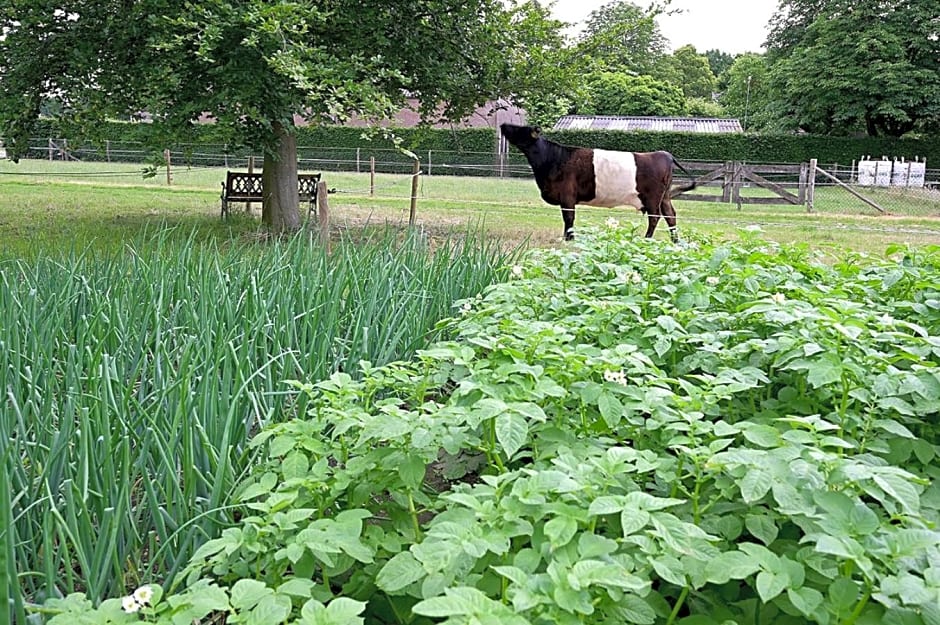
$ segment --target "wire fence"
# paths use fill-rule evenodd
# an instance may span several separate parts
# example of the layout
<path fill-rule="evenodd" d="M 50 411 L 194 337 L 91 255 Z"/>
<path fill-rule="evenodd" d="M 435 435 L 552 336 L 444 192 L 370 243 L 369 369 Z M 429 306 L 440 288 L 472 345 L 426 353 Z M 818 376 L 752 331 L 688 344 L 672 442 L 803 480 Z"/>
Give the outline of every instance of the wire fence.
<path fill-rule="evenodd" d="M 127 163 L 163 163 L 167 157 L 176 165 L 195 167 L 223 167 L 227 169 L 246 169 L 252 161 L 260 165 L 263 158 L 261 153 L 245 149 L 233 150 L 222 144 L 179 144 L 170 150 L 155 151 L 138 142 L 107 141 L 99 145 L 70 146 L 66 139 L 32 138 L 25 158 L 34 160 Z M 297 146 L 298 164 L 301 169 L 364 173 L 373 170 L 378 173 L 410 173 L 414 160 L 410 153 L 399 149 L 365 147 Z M 509 177 L 530 175 L 525 158 L 517 153 L 499 155 L 494 152 L 424 150 L 414 153 L 421 162 L 425 175 L 457 175 Z"/>
<path fill-rule="evenodd" d="M 770 211 L 785 215 L 804 213 L 863 215 L 881 215 L 891 218 L 940 218 L 940 169 L 923 168 L 923 175 L 915 180 L 870 179 L 860 162 L 800 164 L 682 161 L 682 165 L 698 180 L 696 191 L 675 197 L 676 207 L 693 202 L 708 202 L 731 206 L 742 213 L 766 213 Z M 213 169 L 245 170 L 261 168 L 262 154 L 230 149 L 220 144 L 183 144 L 162 152 L 154 152 L 141 143 L 110 141 L 94 146 L 75 146 L 62 139 L 34 138 L 18 175 L 25 175 L 31 163 L 36 177 L 70 177 L 78 179 L 110 179 L 122 182 L 137 180 L 146 168 L 156 183 L 217 186 L 222 179 Z M 402 176 L 402 180 L 387 178 L 369 183 L 361 178 L 330 183 L 337 193 L 350 195 L 396 193 L 410 196 L 409 181 L 417 156 L 422 177 L 472 177 L 531 179 L 532 171 L 522 155 L 515 151 L 509 153 L 431 150 L 411 154 L 401 150 L 366 147 L 298 146 L 298 167 L 306 171 Z M 481 187 L 455 198 L 438 195 L 449 187 L 428 185 L 422 187 L 423 198 L 484 205 L 508 201 L 506 197 L 488 195 Z M 674 182 L 687 182 L 687 175 L 676 169 Z M 17 171 L 6 168 L 0 170 L 0 180 Z"/>

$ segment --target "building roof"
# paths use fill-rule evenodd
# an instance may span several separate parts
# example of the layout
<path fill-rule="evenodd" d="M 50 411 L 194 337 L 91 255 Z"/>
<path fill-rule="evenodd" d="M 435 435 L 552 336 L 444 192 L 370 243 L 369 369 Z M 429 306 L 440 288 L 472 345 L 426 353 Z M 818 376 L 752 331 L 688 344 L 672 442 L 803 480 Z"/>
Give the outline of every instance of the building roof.
<path fill-rule="evenodd" d="M 726 118 L 645 117 L 639 116 L 614 116 L 600 115 L 596 116 L 568 115 L 560 118 L 552 128 L 556 130 L 568 129 L 587 130 L 612 130 L 631 131 L 635 130 L 652 131 L 691 132 L 698 133 L 743 133 L 742 127 L 738 119 Z"/>

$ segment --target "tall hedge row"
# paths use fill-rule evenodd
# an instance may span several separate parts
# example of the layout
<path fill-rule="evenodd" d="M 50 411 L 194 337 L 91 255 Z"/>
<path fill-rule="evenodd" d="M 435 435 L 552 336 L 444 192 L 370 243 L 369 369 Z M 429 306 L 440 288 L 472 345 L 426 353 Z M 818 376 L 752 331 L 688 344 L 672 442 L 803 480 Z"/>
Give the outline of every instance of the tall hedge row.
<path fill-rule="evenodd" d="M 680 132 L 568 130 L 558 131 L 546 130 L 545 136 L 561 143 L 611 149 L 636 151 L 669 150 L 682 160 L 772 162 L 803 162 L 815 158 L 821 163 L 848 164 L 864 155 L 912 158 L 927 158 L 929 164 L 940 167 L 940 140 L 933 138 L 836 137 L 812 135 L 724 134 L 700 134 Z M 445 129 L 411 128 L 395 130 L 402 147 L 420 153 L 430 150 L 465 153 L 494 151 L 496 143 L 494 130 L 485 128 L 467 129 Z M 298 145 L 306 146 L 342 148 L 369 147 L 374 149 L 395 148 L 392 139 L 379 133 L 370 139 L 364 137 L 365 129 L 334 126 L 330 127 L 307 127 L 298 129 Z M 98 139 L 106 138 L 112 141 L 136 141 L 153 144 L 160 141 L 159 130 L 153 125 L 114 122 L 98 130 Z M 182 143 L 226 144 L 224 135 L 213 125 L 196 126 Z M 40 136 L 61 136 L 52 125 L 46 124 Z M 232 153 L 244 152 L 243 146 L 232 146 Z"/>

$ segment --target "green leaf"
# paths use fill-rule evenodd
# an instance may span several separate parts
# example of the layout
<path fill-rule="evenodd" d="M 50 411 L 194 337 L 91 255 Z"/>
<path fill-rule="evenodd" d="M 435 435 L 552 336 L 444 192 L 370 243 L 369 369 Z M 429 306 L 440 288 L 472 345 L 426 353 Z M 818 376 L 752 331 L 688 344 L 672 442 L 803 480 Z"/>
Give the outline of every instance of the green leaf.
<path fill-rule="evenodd" d="M 906 512 L 916 515 L 919 511 L 919 492 L 909 480 L 910 479 L 900 474 L 888 472 L 887 470 L 880 470 L 872 474 L 872 480 L 887 494 L 897 501 Z"/>
<path fill-rule="evenodd" d="M 632 491 L 625 496 L 625 505 L 632 507 L 637 507 L 647 511 L 655 511 L 683 504 L 685 500 L 674 498 L 657 497 L 642 491 Z"/>
<path fill-rule="evenodd" d="M 617 397 L 608 390 L 603 390 L 599 396 L 597 401 L 599 410 L 604 421 L 607 426 L 612 429 L 618 426 L 623 417 L 624 411 L 623 405 Z"/>
<path fill-rule="evenodd" d="M 766 603 L 770 601 L 786 589 L 789 582 L 787 575 L 777 573 L 773 573 L 769 571 L 762 571 L 757 575 L 756 584 L 756 588 L 761 599 Z"/>
<path fill-rule="evenodd" d="M 316 586 L 313 580 L 294 577 L 292 577 L 277 587 L 276 591 L 281 594 L 302 598 L 310 598 L 312 589 Z"/>
<path fill-rule="evenodd" d="M 621 512 L 621 527 L 623 532 L 623 536 L 626 537 L 637 532 L 644 527 L 650 522 L 650 513 L 643 509 L 626 507 Z"/>
<path fill-rule="evenodd" d="M 656 614 L 653 608 L 647 601 L 640 597 L 631 593 L 627 593 L 618 601 L 616 609 L 623 623 L 633 623 L 639 625 L 650 625 L 656 621 Z"/>
<path fill-rule="evenodd" d="M 262 598 L 254 608 L 249 613 L 248 619 L 245 621 L 246 625 L 275 625 L 283 622 L 289 617 L 291 610 L 291 602 L 289 597 L 285 595 L 279 595 L 273 593 Z"/>
<path fill-rule="evenodd" d="M 240 579 L 232 587 L 230 591 L 232 607 L 238 610 L 245 610 L 253 607 L 266 596 L 272 595 L 274 591 L 269 588 L 262 582 L 249 579 Z"/>
<path fill-rule="evenodd" d="M 847 578 L 841 577 L 830 584 L 828 588 L 828 594 L 830 603 L 836 608 L 844 611 L 852 607 L 858 599 L 860 592 L 858 584 L 854 581 Z"/>
<path fill-rule="evenodd" d="M 751 556 L 740 551 L 722 552 L 706 564 L 705 573 L 708 583 L 723 584 L 733 579 L 739 580 L 746 578 L 760 570 L 760 564 Z"/>
<path fill-rule="evenodd" d="M 841 380 L 843 369 L 841 362 L 834 356 L 828 356 L 810 361 L 807 373 L 807 380 L 813 388 L 819 388 Z"/>
<path fill-rule="evenodd" d="M 909 439 L 916 439 L 917 437 L 906 427 L 897 421 L 886 419 L 880 419 L 874 421 L 873 425 L 877 428 L 897 437 Z"/>
<path fill-rule="evenodd" d="M 790 601 L 796 609 L 800 611 L 804 616 L 811 617 L 824 600 L 823 594 L 811 587 L 802 587 L 797 589 L 787 588 L 787 595 Z"/>
<path fill-rule="evenodd" d="M 381 589 L 390 593 L 396 593 L 422 578 L 426 573 L 424 569 L 409 551 L 404 551 L 397 554 L 384 565 L 376 577 L 376 585 Z"/>
<path fill-rule="evenodd" d="M 671 555 L 665 555 L 652 559 L 650 562 L 659 577 L 668 582 L 678 586 L 684 586 L 686 582 L 685 570 L 680 561 Z"/>
<path fill-rule="evenodd" d="M 182 608 L 178 611 L 174 611 L 174 622 L 188 622 L 201 619 L 213 612 L 229 611 L 230 607 L 228 595 L 222 588 L 205 580 L 201 580 L 189 588 L 183 593 L 176 595 L 171 595 L 166 599 L 172 608 Z"/>
<path fill-rule="evenodd" d="M 495 424 L 495 431 L 497 440 L 508 458 L 512 458 L 521 447 L 525 444 L 528 437 L 528 423 L 523 417 L 516 413 L 510 412 L 504 412 L 496 417 Z"/>
<path fill-rule="evenodd" d="M 541 422 L 545 422 L 547 417 L 543 409 L 538 404 L 531 402 L 515 402 L 508 405 L 511 409 L 530 421 Z"/>
<path fill-rule="evenodd" d="M 577 531 L 578 527 L 577 522 L 572 518 L 568 516 L 558 516 L 545 523 L 544 528 L 544 532 L 555 550 L 569 543 Z"/>
<path fill-rule="evenodd" d="M 588 512 L 589 516 L 599 516 L 621 512 L 623 509 L 625 500 L 623 496 L 602 496 L 593 500 L 590 505 Z"/>
<path fill-rule="evenodd" d="M 738 480 L 738 483 L 742 497 L 746 503 L 754 503 L 760 500 L 768 493 L 775 483 L 774 475 L 770 471 L 757 467 L 751 467 L 742 479 Z"/>
<path fill-rule="evenodd" d="M 494 566 L 493 569 L 496 573 L 505 577 L 514 583 L 525 586 L 529 578 L 529 573 L 515 566 Z"/>
<path fill-rule="evenodd" d="M 405 459 L 398 467 L 399 476 L 406 487 L 412 490 L 417 490 L 425 479 L 426 473 L 426 464 L 423 458 L 416 454 L 408 454 Z"/>
<path fill-rule="evenodd" d="M 414 605 L 412 611 L 416 614 L 432 617 L 471 616 L 484 613 L 489 604 L 493 602 L 480 591 L 475 588 L 466 587 L 446 588 L 444 597 L 436 597 L 424 600 Z"/>
<path fill-rule="evenodd" d="M 330 602 L 326 609 L 326 611 L 332 622 L 338 625 L 343 624 L 358 625 L 364 621 L 359 615 L 363 612 L 367 605 L 367 603 L 344 597 L 338 597 Z"/>
<path fill-rule="evenodd" d="M 308 471 L 309 465 L 307 457 L 305 453 L 299 450 L 295 450 L 288 454 L 282 461 L 280 466 L 282 474 L 285 480 L 301 478 L 305 477 Z"/>
<path fill-rule="evenodd" d="M 776 540 L 779 531 L 773 520 L 768 515 L 748 515 L 745 519 L 745 525 L 749 533 L 766 545 L 767 547 Z"/>

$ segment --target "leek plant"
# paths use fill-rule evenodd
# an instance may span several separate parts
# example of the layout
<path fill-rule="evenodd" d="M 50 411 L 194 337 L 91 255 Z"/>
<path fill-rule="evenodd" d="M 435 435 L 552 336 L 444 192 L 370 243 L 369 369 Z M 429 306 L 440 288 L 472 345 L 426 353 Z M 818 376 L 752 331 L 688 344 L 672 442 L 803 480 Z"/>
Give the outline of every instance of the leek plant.
<path fill-rule="evenodd" d="M 254 452 L 246 445 L 250 435 L 268 423 L 303 413 L 306 399 L 284 382 L 291 379 L 320 380 L 337 371 L 358 371 L 360 360 L 380 364 L 407 357 L 437 337 L 436 322 L 452 313 L 453 302 L 476 294 L 503 275 L 517 254 L 471 233 L 440 243 L 431 253 L 425 238 L 388 231 L 359 242 L 340 241 L 330 255 L 303 236 L 263 245 L 206 243 L 171 229 L 113 253 L 91 251 L 0 263 L 0 439 L 0 516 L 4 557 L 0 561 L 0 597 L 14 607 L 81 590 L 94 599 L 120 594 L 144 580 L 161 579 L 168 584 L 197 547 L 234 522 L 228 500 L 234 486 L 251 467 Z"/>

